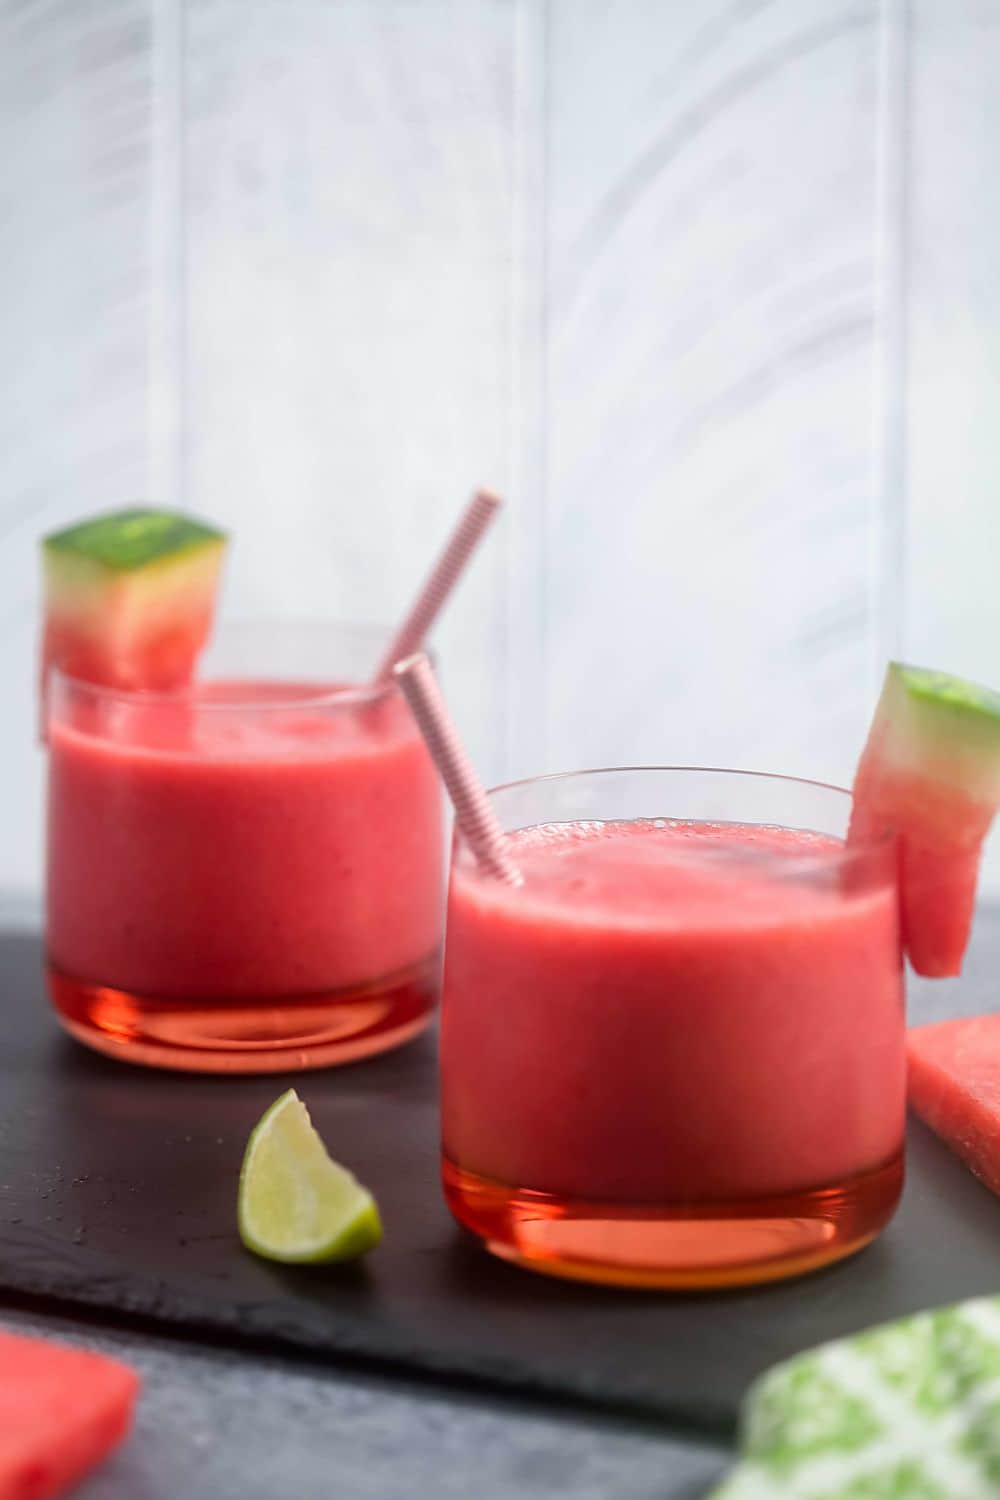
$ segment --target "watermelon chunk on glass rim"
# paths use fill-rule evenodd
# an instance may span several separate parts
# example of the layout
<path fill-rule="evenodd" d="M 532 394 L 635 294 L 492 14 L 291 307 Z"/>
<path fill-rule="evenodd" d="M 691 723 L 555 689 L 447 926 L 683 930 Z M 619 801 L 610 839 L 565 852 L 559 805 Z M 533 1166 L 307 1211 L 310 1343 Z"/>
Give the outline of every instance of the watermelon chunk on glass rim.
<path fill-rule="evenodd" d="M 200 520 L 176 512 L 139 508 L 98 516 L 46 537 L 43 543 L 44 599 L 45 616 L 42 655 L 42 693 L 50 668 L 55 665 L 70 676 L 108 686 L 137 690 L 169 690 L 186 684 L 210 631 L 226 538 L 222 532 Z"/>
<path fill-rule="evenodd" d="M 959 974 L 971 927 L 982 845 L 1000 801 L 1000 693 L 944 673 L 892 662 L 888 667 L 882 692 L 854 781 L 850 841 L 893 836 L 897 840 L 903 946 L 916 973 L 939 978 Z"/>

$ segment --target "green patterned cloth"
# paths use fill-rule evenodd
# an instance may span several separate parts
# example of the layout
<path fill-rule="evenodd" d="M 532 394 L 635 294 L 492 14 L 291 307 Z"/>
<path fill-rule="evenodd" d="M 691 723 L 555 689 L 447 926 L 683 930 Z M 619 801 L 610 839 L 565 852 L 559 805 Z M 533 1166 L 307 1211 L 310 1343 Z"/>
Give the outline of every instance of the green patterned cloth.
<path fill-rule="evenodd" d="M 1000 1299 L 997 1295 L 908 1318 L 817 1349 L 772 1369 L 752 1386 L 743 1410 L 743 1460 L 709 1500 L 997 1500 L 1000 1495 Z"/>

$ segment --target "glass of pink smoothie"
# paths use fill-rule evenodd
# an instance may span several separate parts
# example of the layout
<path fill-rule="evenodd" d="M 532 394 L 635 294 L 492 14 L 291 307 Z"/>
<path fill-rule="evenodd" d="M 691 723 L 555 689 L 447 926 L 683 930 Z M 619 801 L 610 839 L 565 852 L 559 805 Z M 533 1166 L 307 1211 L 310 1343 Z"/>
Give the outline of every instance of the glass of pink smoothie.
<path fill-rule="evenodd" d="M 890 1219 L 901 1190 L 905 1096 L 904 1001 L 894 862 L 887 845 L 844 846 L 851 797 L 834 787 L 753 773 L 677 768 L 590 771 L 517 783 L 490 793 L 524 884 L 510 887 L 483 875 L 461 843 L 454 850 L 448 912 L 441 1041 L 444 1186 L 451 1212 L 497 1255 L 550 1274 L 632 1285 L 698 1288 L 789 1276 L 846 1255 L 870 1241 Z"/>
<path fill-rule="evenodd" d="M 264 622 L 221 630 L 199 682 L 190 690 L 161 694 L 118 691 L 53 674 L 49 703 L 47 957 L 50 992 L 59 1018 L 69 1032 L 100 1050 L 131 1061 L 201 1071 L 255 1072 L 316 1067 L 354 1059 L 402 1043 L 426 1026 L 437 1000 L 443 900 L 443 821 L 438 778 L 396 684 L 371 686 L 367 680 L 390 637 L 379 629 Z"/>

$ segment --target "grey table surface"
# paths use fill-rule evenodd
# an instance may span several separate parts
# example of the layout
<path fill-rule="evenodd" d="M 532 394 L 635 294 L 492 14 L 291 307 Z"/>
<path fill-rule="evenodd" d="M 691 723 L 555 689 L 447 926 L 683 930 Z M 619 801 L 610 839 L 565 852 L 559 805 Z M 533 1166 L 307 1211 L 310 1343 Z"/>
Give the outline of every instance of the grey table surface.
<path fill-rule="evenodd" d="M 304 1500 L 331 1495 L 340 1500 L 419 1500 L 422 1496 L 487 1500 L 536 1500 L 565 1494 L 583 1500 L 700 1500 L 727 1465 L 727 1455 L 642 1426 L 589 1415 L 574 1415 L 517 1402 L 467 1397 L 457 1391 L 347 1373 L 283 1358 L 212 1349 L 131 1330 L 84 1325 L 72 1318 L 0 1307 L 0 1325 L 12 1331 L 49 1336 L 125 1359 L 142 1375 L 144 1387 L 133 1434 L 123 1448 L 75 1492 L 79 1500 L 271 1500 L 286 1494 Z"/>
<path fill-rule="evenodd" d="M 265 1500 L 290 1492 L 299 1500 L 335 1494 L 338 1500 L 414 1500 L 476 1495 L 477 1500 L 536 1500 L 565 1494 L 583 1500 L 701 1500 L 731 1462 L 730 1454 L 647 1424 L 395 1379 L 378 1378 L 286 1356 L 251 1354 L 69 1316 L 63 1311 L 0 1304 L 0 1328 L 49 1336 L 125 1359 L 139 1371 L 145 1384 L 134 1433 L 123 1448 L 75 1492 L 83 1500 Z M 1000 911 L 982 912 L 962 981 L 910 982 L 910 1018 L 920 1021 L 995 1009 L 1000 988 Z M 38 914 L 34 902 L 0 896 L 0 920 L 21 923 Z"/>

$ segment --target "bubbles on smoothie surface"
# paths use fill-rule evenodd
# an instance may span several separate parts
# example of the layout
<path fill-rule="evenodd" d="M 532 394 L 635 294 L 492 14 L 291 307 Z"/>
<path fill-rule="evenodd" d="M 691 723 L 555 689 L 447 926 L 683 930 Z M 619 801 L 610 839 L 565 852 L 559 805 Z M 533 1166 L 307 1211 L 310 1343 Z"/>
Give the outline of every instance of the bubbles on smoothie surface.
<path fill-rule="evenodd" d="M 681 909 L 689 919 L 694 909 L 760 912 L 761 907 L 815 902 L 818 894 L 836 891 L 842 840 L 807 830 L 666 818 L 537 824 L 510 833 L 511 851 L 526 880 L 518 898 L 600 909 L 617 915 L 664 916 Z"/>

